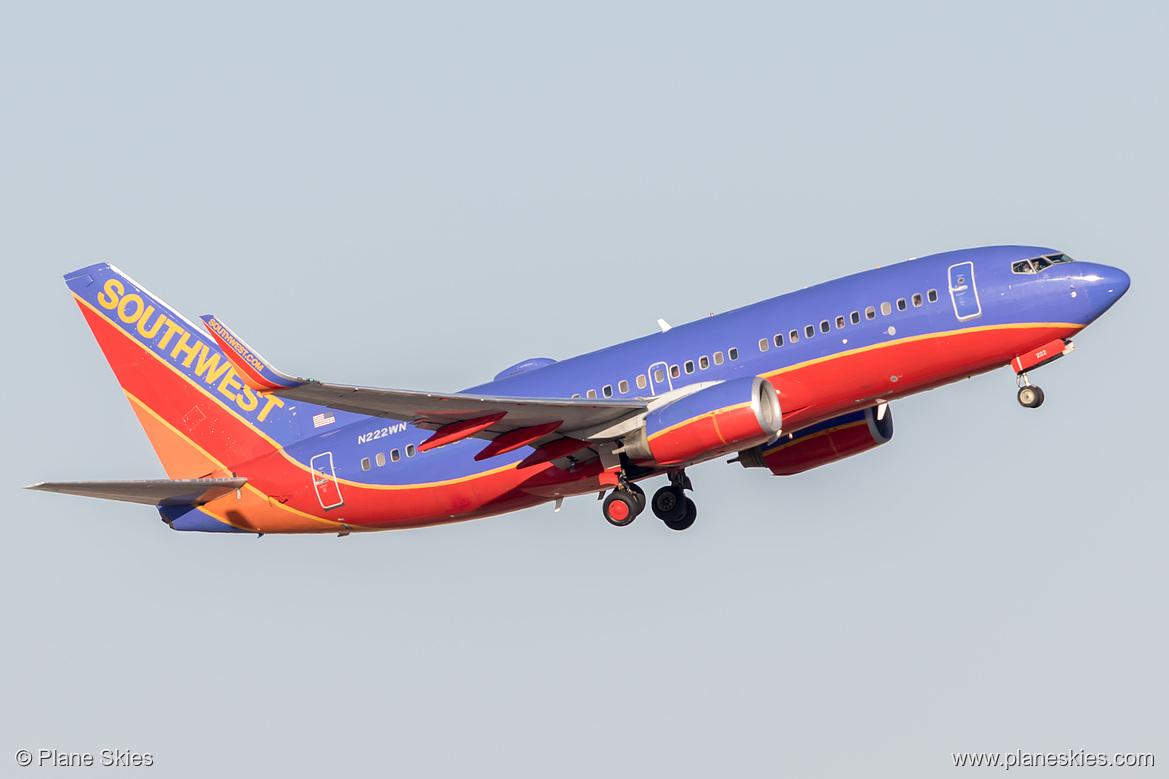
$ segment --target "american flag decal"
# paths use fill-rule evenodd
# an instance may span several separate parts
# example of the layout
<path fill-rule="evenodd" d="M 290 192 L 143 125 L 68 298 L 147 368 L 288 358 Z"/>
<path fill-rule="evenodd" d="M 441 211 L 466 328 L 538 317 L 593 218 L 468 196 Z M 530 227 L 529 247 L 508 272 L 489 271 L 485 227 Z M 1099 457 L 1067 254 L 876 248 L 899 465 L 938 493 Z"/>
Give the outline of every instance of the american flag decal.
<path fill-rule="evenodd" d="M 314 428 L 317 428 L 334 423 L 335 419 L 333 411 L 327 411 L 313 416 L 313 424 Z"/>

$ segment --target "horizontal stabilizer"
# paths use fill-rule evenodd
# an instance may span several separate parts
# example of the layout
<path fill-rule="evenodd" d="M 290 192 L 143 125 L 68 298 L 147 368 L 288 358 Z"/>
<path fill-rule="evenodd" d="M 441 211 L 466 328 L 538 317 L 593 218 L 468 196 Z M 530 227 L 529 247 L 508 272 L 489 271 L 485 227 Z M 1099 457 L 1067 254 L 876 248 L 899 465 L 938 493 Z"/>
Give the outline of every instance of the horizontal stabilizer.
<path fill-rule="evenodd" d="M 247 482 L 246 478 L 224 479 L 193 479 L 171 480 L 166 479 L 109 481 L 42 482 L 25 487 L 29 489 L 159 506 L 198 506 L 242 488 Z"/>

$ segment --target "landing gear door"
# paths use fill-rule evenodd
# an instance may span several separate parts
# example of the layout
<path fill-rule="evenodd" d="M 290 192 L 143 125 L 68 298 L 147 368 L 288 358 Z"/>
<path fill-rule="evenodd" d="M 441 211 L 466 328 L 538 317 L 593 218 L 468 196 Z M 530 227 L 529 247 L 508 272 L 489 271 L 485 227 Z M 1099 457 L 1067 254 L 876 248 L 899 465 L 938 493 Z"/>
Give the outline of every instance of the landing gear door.
<path fill-rule="evenodd" d="M 315 455 L 310 461 L 314 488 L 322 508 L 326 510 L 336 508 L 344 504 L 335 474 L 331 451 Z"/>
<path fill-rule="evenodd" d="M 981 313 L 981 308 L 975 284 L 973 263 L 967 262 L 949 266 L 949 289 L 957 319 L 962 321 L 979 317 Z"/>
<path fill-rule="evenodd" d="M 650 366 L 648 371 L 649 387 L 652 395 L 659 395 L 672 390 L 672 384 L 669 372 L 669 366 L 664 362 L 659 362 Z"/>

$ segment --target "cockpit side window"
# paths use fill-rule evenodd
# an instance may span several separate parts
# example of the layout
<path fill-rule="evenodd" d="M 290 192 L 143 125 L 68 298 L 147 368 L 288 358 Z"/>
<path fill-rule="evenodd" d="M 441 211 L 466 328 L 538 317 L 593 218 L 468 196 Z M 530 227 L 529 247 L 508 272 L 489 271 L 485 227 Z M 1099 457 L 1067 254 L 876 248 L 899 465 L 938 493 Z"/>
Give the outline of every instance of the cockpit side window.
<path fill-rule="evenodd" d="M 1035 274 L 1037 271 L 1031 260 L 1022 260 L 1012 264 L 1012 272 L 1018 274 Z"/>

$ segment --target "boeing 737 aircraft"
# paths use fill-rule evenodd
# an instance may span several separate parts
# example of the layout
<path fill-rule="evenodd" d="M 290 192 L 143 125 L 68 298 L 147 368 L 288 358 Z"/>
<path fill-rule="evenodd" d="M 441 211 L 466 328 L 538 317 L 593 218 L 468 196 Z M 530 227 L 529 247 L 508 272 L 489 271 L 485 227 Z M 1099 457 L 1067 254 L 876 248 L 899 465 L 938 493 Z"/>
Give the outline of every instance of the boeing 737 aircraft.
<path fill-rule="evenodd" d="M 669 481 L 648 502 L 670 529 L 688 529 L 697 518 L 686 467 L 730 454 L 742 466 L 790 476 L 888 443 L 894 431 L 888 402 L 1010 364 L 1017 376 L 1019 403 L 1034 409 L 1045 397 L 1028 373 L 1072 351 L 1071 337 L 1106 312 L 1129 288 L 1130 278 L 1118 268 L 1077 261 L 1049 247 L 1001 246 L 953 251 L 867 271 L 673 328 L 660 321 L 660 332 L 566 360 L 530 359 L 505 369 L 490 382 L 453 394 L 367 388 L 297 378 L 276 370 L 216 317 L 203 315 L 201 329 L 110 264 L 91 265 L 64 278 L 170 478 L 138 481 L 38 483 L 30 488 L 154 505 L 174 530 L 247 533 L 339 533 L 425 526 L 490 516 L 582 494 L 606 493 L 602 513 L 612 525 L 628 525 L 648 503 L 639 482 L 662 475 Z"/>

